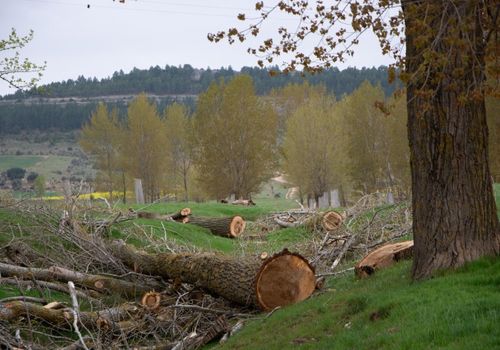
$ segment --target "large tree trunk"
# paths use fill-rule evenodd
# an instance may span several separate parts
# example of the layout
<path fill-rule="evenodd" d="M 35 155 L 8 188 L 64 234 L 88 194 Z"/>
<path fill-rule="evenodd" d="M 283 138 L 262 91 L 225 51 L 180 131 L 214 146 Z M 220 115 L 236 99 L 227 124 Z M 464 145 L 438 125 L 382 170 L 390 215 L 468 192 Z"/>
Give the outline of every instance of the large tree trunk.
<path fill-rule="evenodd" d="M 482 1 L 423 1 L 404 0 L 402 4 L 405 17 L 406 32 L 408 124 L 411 158 L 414 250 L 413 278 L 418 279 L 427 277 L 437 270 L 457 267 L 483 256 L 500 254 L 500 235 L 488 162 L 488 134 L 485 111 L 484 96 L 479 93 L 484 79 L 484 33 L 480 26 L 482 13 Z"/>
<path fill-rule="evenodd" d="M 314 271 L 305 258 L 287 251 L 275 255 L 265 260 L 254 257 L 234 257 L 204 253 L 205 254 L 160 254 L 152 255 L 139 251 L 118 240 L 112 244 L 111 249 L 114 255 L 134 270 L 168 279 L 178 279 L 185 283 L 189 283 L 239 304 L 252 306 L 267 310 L 301 301 L 310 296 L 314 290 L 316 281 Z"/>

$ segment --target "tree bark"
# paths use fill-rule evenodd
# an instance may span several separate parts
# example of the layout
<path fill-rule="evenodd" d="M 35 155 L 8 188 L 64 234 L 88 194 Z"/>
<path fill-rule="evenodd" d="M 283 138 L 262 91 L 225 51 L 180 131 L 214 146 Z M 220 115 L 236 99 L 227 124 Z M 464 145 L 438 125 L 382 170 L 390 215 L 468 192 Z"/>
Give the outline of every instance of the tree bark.
<path fill-rule="evenodd" d="M 115 241 L 110 247 L 114 255 L 126 265 L 139 272 L 160 276 L 167 279 L 179 279 L 183 282 L 192 284 L 214 294 L 236 303 L 267 310 L 301 301 L 310 296 L 314 290 L 316 280 L 313 267 L 310 266 L 306 259 L 297 254 L 290 253 L 286 250 L 263 261 L 256 257 L 234 257 L 204 253 L 205 254 L 158 254 L 154 255 L 139 251 L 121 241 Z"/>
<path fill-rule="evenodd" d="M 406 73 L 409 78 L 407 85 L 408 117 L 408 128 L 412 182 L 413 228 L 415 245 L 414 250 L 413 279 L 427 278 L 436 270 L 454 268 L 481 257 L 500 254 L 500 234 L 488 162 L 488 132 L 485 112 L 484 95 L 470 96 L 475 92 L 481 92 L 485 69 L 484 57 L 485 47 L 483 31 L 480 27 L 485 5 L 478 1 L 423 1 L 403 0 L 402 4 L 405 17 L 406 45 Z M 429 54 L 435 55 L 434 59 L 425 56 L 422 48 Z M 426 26 L 422 25 L 425 17 Z"/>
<path fill-rule="evenodd" d="M 231 238 L 235 238 L 241 235 L 244 231 L 246 225 L 244 220 L 239 216 L 233 216 L 235 217 L 215 218 L 190 217 L 184 222 L 197 225 L 206 228 L 210 230 L 212 234 L 223 237 Z"/>

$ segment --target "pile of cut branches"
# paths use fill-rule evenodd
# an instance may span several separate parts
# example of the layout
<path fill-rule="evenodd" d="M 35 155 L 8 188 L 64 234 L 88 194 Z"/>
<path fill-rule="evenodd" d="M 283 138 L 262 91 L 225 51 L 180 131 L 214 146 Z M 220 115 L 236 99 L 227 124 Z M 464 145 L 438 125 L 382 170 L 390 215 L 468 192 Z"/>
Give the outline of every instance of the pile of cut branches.
<path fill-rule="evenodd" d="M 142 244 L 142 249 L 111 238 L 101 229 L 110 227 L 129 214 L 109 212 L 109 217 L 91 215 L 74 205 L 57 208 L 34 204 L 24 204 L 6 210 L 13 219 L 11 223 L 2 225 L 3 235 L 11 238 L 0 245 L 0 290 L 14 290 L 17 296 L 0 299 L 0 335 L 0 344 L 8 348 L 97 348 L 197 349 L 215 338 L 225 338 L 241 325 L 241 320 L 255 316 L 258 310 L 269 310 L 303 300 L 311 295 L 317 285 L 314 270 L 303 256 L 285 251 L 263 259 L 258 256 L 232 257 L 218 254 L 197 252 L 171 242 L 161 242 L 159 238 L 150 236 L 138 226 L 134 237 L 122 237 Z"/>

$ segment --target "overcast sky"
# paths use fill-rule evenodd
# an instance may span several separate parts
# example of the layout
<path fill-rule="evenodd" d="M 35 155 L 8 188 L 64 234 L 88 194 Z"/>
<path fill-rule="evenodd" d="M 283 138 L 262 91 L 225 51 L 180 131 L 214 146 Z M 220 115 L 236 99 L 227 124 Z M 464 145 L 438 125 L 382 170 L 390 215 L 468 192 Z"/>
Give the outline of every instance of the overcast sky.
<path fill-rule="evenodd" d="M 33 41 L 21 51 L 22 55 L 37 63 L 47 62 L 47 68 L 41 83 L 73 79 L 80 75 L 101 78 L 111 76 L 113 72 L 121 69 L 127 73 L 134 67 L 143 69 L 152 66 L 178 65 L 189 64 L 197 68 L 228 66 L 239 69 L 243 66 L 255 66 L 257 58 L 246 53 L 247 43 L 233 45 L 209 43 L 207 33 L 242 24 L 235 16 L 243 11 L 250 15 L 256 1 L 230 0 L 126 0 L 125 4 L 108 0 L 0 0 L 0 38 L 6 38 L 13 27 L 23 36 L 32 28 L 35 33 Z M 376 39 L 372 36 L 366 36 L 358 48 L 356 56 L 347 63 L 339 66 L 340 70 L 349 66 L 370 67 L 390 63 L 389 58 L 381 55 Z M 277 15 L 262 32 L 271 34 L 271 27 L 296 23 L 281 15 Z M 0 81 L 0 96 L 15 91 Z"/>

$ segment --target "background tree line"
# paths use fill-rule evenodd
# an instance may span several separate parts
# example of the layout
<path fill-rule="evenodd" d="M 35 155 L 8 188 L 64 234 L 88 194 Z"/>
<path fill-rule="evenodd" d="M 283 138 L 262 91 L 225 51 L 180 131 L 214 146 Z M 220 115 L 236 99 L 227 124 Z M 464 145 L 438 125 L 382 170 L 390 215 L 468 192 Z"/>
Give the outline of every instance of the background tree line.
<path fill-rule="evenodd" d="M 338 190 L 343 200 L 379 190 L 388 190 L 396 195 L 405 196 L 409 194 L 410 182 L 406 103 L 403 94 L 386 96 L 382 87 L 366 81 L 350 94 L 338 99 L 322 85 L 292 84 L 273 90 L 266 96 L 257 96 L 251 76 L 239 75 L 228 81 L 222 79 L 211 84 L 199 97 L 193 111 L 183 104 L 175 103 L 161 109 L 143 93 L 137 96 L 125 111 L 112 106 L 98 105 L 89 122 L 83 127 L 80 143 L 84 151 L 94 156 L 97 172 L 96 183 L 99 189 L 124 193 L 131 189 L 133 177 L 142 179 L 146 200 L 151 201 L 166 195 L 173 195 L 180 200 L 219 199 L 228 197 L 247 198 L 259 191 L 260 185 L 277 173 L 284 173 L 292 186 L 298 186 L 301 200 L 311 199 L 317 202 L 326 191 Z M 498 174 L 498 140 L 492 139 L 491 152 L 493 174 Z M 498 134 L 497 118 L 491 117 L 490 137 L 495 138 Z M 497 110 L 494 104 L 489 104 L 491 110 Z M 385 109 L 376 106 L 385 103 Z"/>
<path fill-rule="evenodd" d="M 53 83 L 27 91 L 20 91 L 0 98 L 0 133 L 16 133 L 29 130 L 73 130 L 81 128 L 97 105 L 101 101 L 119 109 L 120 115 L 124 115 L 129 101 L 129 97 L 109 99 L 110 96 L 123 95 L 136 95 L 143 92 L 155 96 L 158 110 L 163 110 L 169 105 L 175 102 L 183 102 L 192 112 L 196 104 L 195 96 L 206 90 L 211 83 L 223 79 L 228 80 L 240 74 L 246 74 L 252 77 L 257 95 L 265 96 L 272 91 L 291 84 L 299 84 L 305 81 L 312 85 L 321 85 L 338 98 L 353 91 L 365 80 L 381 85 L 386 95 L 392 94 L 397 84 L 390 85 L 387 81 L 387 67 L 355 69 L 349 68 L 344 70 L 330 69 L 316 75 L 286 74 L 270 76 L 268 69 L 245 67 L 238 72 L 228 68 L 199 70 L 187 65 L 182 67 L 167 66 L 163 69 L 157 66 L 146 70 L 133 69 L 130 73 L 115 72 L 112 77 L 99 80 L 81 76 L 77 79 Z"/>
<path fill-rule="evenodd" d="M 245 74 L 252 77 L 256 91 L 258 95 L 266 94 L 273 89 L 281 87 L 291 83 L 299 83 L 305 80 L 313 85 L 322 84 L 331 92 L 338 96 L 350 93 L 366 80 L 374 84 L 380 83 L 386 94 L 390 94 L 397 88 L 397 84 L 389 84 L 387 80 L 387 67 L 383 66 L 368 68 L 349 68 L 342 70 L 331 68 L 315 75 L 307 74 L 303 75 L 299 73 L 269 75 L 270 70 L 280 72 L 278 67 L 263 68 L 255 67 L 244 67 L 238 72 L 229 67 L 216 69 L 196 69 L 189 65 L 179 66 L 167 66 L 163 68 L 157 66 L 142 70 L 135 68 L 128 73 L 122 71 L 114 72 L 111 77 L 101 79 L 79 76 L 76 80 L 70 79 L 65 81 L 48 84 L 35 89 L 25 91 L 19 90 L 15 93 L 3 97 L 4 100 L 13 100 L 34 97 L 90 97 L 116 95 L 137 94 L 143 92 L 150 94 L 167 95 L 198 94 L 206 90 L 213 81 L 218 81 L 222 78 L 228 80 L 239 74 Z"/>

